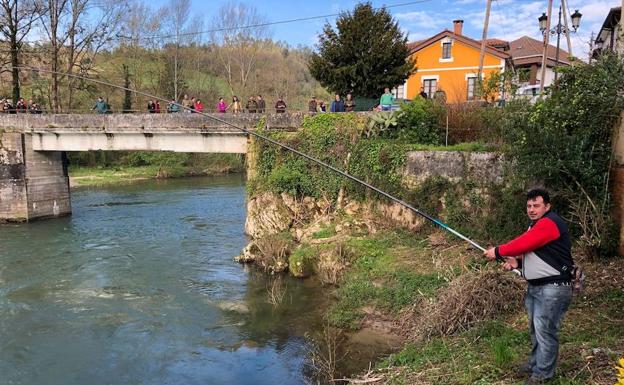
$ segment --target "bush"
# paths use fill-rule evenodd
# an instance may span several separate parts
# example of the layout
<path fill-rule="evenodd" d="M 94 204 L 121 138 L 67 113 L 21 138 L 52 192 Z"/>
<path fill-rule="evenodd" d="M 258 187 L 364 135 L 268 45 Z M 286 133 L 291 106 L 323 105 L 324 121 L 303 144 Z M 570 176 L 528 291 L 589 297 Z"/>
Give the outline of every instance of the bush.
<path fill-rule="evenodd" d="M 441 104 L 419 97 L 415 99 L 410 103 L 405 103 L 401 105 L 401 113 L 398 117 L 398 137 L 412 143 L 436 145 L 443 143 L 444 131 L 444 127 L 441 123 L 444 115 L 444 109 Z"/>
<path fill-rule="evenodd" d="M 526 184 L 543 184 L 554 192 L 559 211 L 573 224 L 572 229 L 584 250 L 590 256 L 612 254 L 617 238 L 608 236 L 615 230 L 609 215 L 612 204 L 608 186 L 612 149 L 612 135 L 614 126 L 624 106 L 624 64 L 619 57 L 606 55 L 591 65 L 581 64 L 561 69 L 562 75 L 554 86 L 549 97 L 534 106 L 523 104 L 510 106 L 505 129 L 508 143 L 508 155 L 514 162 L 516 174 L 522 177 Z"/>

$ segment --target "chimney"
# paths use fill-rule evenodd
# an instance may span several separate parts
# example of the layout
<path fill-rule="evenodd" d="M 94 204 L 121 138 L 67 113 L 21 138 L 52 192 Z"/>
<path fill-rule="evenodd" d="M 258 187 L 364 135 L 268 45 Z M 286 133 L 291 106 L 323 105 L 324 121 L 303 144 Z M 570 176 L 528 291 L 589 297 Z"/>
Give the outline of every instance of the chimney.
<path fill-rule="evenodd" d="M 453 21 L 454 29 L 454 33 L 457 35 L 462 35 L 463 20 L 458 19 Z"/>

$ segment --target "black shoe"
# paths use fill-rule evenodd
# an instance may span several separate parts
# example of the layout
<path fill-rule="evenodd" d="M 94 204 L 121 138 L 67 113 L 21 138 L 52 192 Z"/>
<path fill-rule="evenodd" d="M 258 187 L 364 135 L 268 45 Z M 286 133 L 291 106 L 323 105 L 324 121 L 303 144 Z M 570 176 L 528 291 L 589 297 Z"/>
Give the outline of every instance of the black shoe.
<path fill-rule="evenodd" d="M 532 374 L 532 367 L 529 363 L 525 363 L 517 367 L 516 372 L 516 376 L 520 378 L 524 377 L 529 376 Z"/>
<path fill-rule="evenodd" d="M 531 377 L 524 382 L 524 385 L 542 385 L 547 383 L 551 379 L 543 379 L 532 375 Z"/>

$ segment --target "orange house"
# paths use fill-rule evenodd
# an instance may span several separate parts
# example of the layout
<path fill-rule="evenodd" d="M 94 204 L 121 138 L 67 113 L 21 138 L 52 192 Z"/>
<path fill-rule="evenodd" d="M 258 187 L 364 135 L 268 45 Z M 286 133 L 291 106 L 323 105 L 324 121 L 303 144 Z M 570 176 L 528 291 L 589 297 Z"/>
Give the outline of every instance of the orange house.
<path fill-rule="evenodd" d="M 454 20 L 454 31 L 445 30 L 428 39 L 410 44 L 410 55 L 416 62 L 417 71 L 409 77 L 405 84 L 403 92 L 406 98 L 412 99 L 418 96 L 423 88 L 428 98 L 432 98 L 436 91 L 445 91 L 447 102 L 452 103 L 463 102 L 475 99 L 481 46 L 480 42 L 462 35 L 463 20 Z M 492 72 L 504 72 L 510 55 L 503 51 L 506 42 L 495 39 L 488 39 L 484 57 L 482 78 L 486 78 Z"/>

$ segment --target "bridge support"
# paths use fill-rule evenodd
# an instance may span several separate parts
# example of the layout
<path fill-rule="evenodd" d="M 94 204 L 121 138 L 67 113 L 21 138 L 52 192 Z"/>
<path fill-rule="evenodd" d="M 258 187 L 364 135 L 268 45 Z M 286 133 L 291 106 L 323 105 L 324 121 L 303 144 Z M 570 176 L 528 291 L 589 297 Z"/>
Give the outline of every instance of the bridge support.
<path fill-rule="evenodd" d="M 8 133 L 0 131 L 0 221 L 30 221 L 36 219 L 65 216 L 71 214 L 69 183 L 66 164 L 65 153 L 58 151 L 38 152 L 32 150 L 32 134 Z"/>

